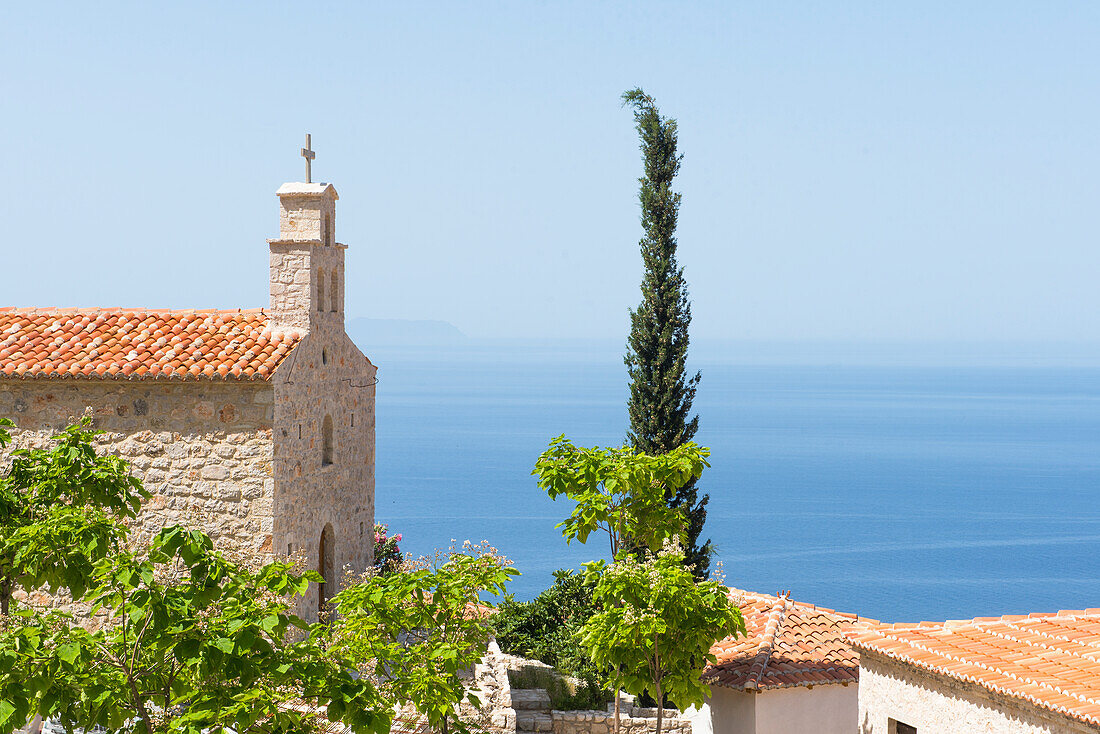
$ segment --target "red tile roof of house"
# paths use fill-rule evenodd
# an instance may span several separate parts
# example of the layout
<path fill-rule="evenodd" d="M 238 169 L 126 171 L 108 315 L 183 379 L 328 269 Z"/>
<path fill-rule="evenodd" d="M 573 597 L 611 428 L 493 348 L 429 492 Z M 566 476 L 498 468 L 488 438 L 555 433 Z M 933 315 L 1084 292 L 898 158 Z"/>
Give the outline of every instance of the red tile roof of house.
<path fill-rule="evenodd" d="M 226 311 L 122 309 L 28 309 L 0 308 L 0 378 L 99 379 L 270 379 L 281 361 L 293 350 L 302 335 L 296 330 L 273 330 L 263 309 Z"/>
<path fill-rule="evenodd" d="M 715 644 L 710 650 L 718 660 L 704 671 L 703 680 L 713 685 L 752 690 L 854 682 L 858 680 L 859 662 L 858 654 L 844 636 L 843 630 L 848 627 L 869 625 L 876 621 L 791 600 L 789 594 L 776 596 L 731 589 L 731 597 L 741 610 L 748 633 L 747 637 L 729 637 Z"/>
<path fill-rule="evenodd" d="M 1093 725 L 1100 725 L 1100 609 L 1060 611 L 1056 613 L 989 617 L 939 623 L 885 624 L 849 631 L 848 636 L 857 649 L 873 651 L 924 670 L 976 684 L 990 690 Z"/>

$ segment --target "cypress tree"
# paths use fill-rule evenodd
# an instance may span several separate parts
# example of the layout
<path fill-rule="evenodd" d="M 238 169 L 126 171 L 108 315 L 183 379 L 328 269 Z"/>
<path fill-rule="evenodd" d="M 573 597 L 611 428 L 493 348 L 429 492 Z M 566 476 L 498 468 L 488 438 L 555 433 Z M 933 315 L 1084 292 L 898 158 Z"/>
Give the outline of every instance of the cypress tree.
<path fill-rule="evenodd" d="M 630 379 L 628 442 L 634 449 L 649 454 L 662 454 L 692 440 L 698 429 L 698 416 L 689 416 L 701 374 L 686 374 L 691 308 L 682 269 L 677 263 L 675 230 L 682 195 L 672 190 L 673 179 L 679 171 L 682 155 L 677 153 L 677 124 L 674 118 L 662 118 L 653 98 L 637 88 L 622 94 L 624 105 L 632 106 L 644 161 L 644 176 L 640 178 L 641 221 L 644 232 L 640 245 L 645 271 L 641 287 L 642 300 L 637 309 L 631 311 L 631 330 L 624 359 Z M 713 548 L 709 539 L 700 545 L 699 540 L 705 521 L 709 495 L 700 496 L 694 480 L 667 496 L 669 506 L 683 508 L 687 519 L 686 561 L 698 579 L 707 578 Z"/>

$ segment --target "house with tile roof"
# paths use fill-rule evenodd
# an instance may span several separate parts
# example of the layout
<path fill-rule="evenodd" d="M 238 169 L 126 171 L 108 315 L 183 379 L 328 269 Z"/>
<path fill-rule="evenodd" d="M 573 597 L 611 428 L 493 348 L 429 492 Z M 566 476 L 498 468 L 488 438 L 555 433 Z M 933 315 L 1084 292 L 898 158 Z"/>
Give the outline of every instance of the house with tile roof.
<path fill-rule="evenodd" d="M 744 615 L 748 636 L 725 638 L 710 649 L 717 661 L 707 667 L 702 678 L 711 686 L 711 696 L 704 707 L 690 712 L 693 734 L 781 734 L 804 731 L 820 734 L 851 734 L 856 728 L 858 705 L 859 656 L 845 636 L 844 629 L 869 625 L 875 621 L 792 600 L 789 593 L 775 596 L 731 589 L 731 597 Z"/>
<path fill-rule="evenodd" d="M 1100 608 L 933 623 L 873 625 L 846 633 L 860 656 L 859 733 L 863 734 L 930 734 L 934 733 L 971 734 L 994 732 L 998 734 L 1072 734 L 1100 731 Z"/>
<path fill-rule="evenodd" d="M 311 619 L 336 590 L 340 568 L 366 569 L 373 558 L 376 369 L 344 332 L 345 246 L 335 241 L 336 190 L 331 184 L 306 182 L 279 187 L 279 237 L 268 241 L 270 300 L 268 309 L 170 310 L 139 308 L 0 308 L 0 415 L 15 420 L 13 448 L 44 445 L 56 431 L 85 416 L 102 432 L 101 449 L 127 458 L 152 494 L 135 529 L 139 537 L 151 537 L 162 525 L 179 522 L 203 525 L 218 545 L 265 557 L 275 554 L 299 554 L 326 578 L 305 599 L 301 612 Z"/>

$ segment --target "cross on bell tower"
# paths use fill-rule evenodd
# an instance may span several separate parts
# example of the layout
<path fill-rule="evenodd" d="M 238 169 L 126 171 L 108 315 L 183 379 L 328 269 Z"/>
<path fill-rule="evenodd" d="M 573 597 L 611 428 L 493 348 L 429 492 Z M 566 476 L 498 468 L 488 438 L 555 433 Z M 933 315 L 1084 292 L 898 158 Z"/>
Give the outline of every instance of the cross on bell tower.
<path fill-rule="evenodd" d="M 305 183 L 312 183 L 311 178 L 311 162 L 315 159 L 316 155 L 314 151 L 311 148 L 311 135 L 307 133 L 306 136 L 306 147 L 301 149 L 301 156 L 305 159 L 306 173 Z"/>

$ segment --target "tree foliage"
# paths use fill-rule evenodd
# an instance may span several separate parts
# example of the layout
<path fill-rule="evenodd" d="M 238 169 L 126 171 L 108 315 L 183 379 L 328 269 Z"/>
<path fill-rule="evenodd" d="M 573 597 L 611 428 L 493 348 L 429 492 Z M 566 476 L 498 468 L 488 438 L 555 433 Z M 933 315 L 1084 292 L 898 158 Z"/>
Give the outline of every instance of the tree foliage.
<path fill-rule="evenodd" d="M 107 615 L 101 628 L 93 632 L 62 611 L 17 610 L 0 634 L 0 732 L 8 733 L 34 715 L 57 720 L 69 730 L 101 727 L 109 732 L 176 732 L 196 734 L 229 729 L 242 734 L 312 731 L 316 707 L 326 707 L 329 720 L 339 720 L 359 734 L 388 732 L 392 713 L 369 680 L 353 675 L 353 667 L 324 646 L 324 625 L 309 626 L 289 611 L 294 597 L 304 595 L 310 582 L 322 581 L 319 573 L 296 574 L 288 562 L 273 562 L 254 572 L 235 565 L 213 549 L 210 539 L 202 532 L 174 526 L 161 531 L 144 557 L 126 549 L 96 562 L 91 578 L 95 585 L 88 595 L 94 610 Z"/>
<path fill-rule="evenodd" d="M 598 610 L 593 601 L 594 583 L 573 570 L 559 570 L 554 573 L 554 584 L 530 601 L 520 602 L 510 599 L 504 601 L 491 621 L 495 637 L 503 652 L 539 660 L 553 666 L 563 674 L 579 678 L 591 687 L 602 685 L 603 673 L 591 661 L 581 643 L 578 634 L 583 624 Z"/>
<path fill-rule="evenodd" d="M 702 705 L 709 690 L 700 678 L 707 662 L 715 659 L 708 651 L 716 640 L 735 634 L 745 634 L 744 620 L 730 600 L 728 590 L 716 581 L 697 582 L 685 565 L 683 551 L 671 543 L 655 554 L 645 552 L 642 559 L 623 552 L 610 567 L 601 561 L 588 565 L 588 572 L 595 583 L 594 599 L 601 608 L 582 628 L 583 643 L 594 663 L 610 671 L 610 684 L 639 696 L 649 694 L 658 704 L 657 734 L 661 731 L 662 703 L 666 698 L 679 708 Z"/>
<path fill-rule="evenodd" d="M 585 581 L 593 587 L 592 600 L 596 610 L 577 632 L 592 664 L 606 673 L 608 689 L 651 695 L 658 703 L 667 698 L 679 707 L 701 703 L 708 689 L 700 679 L 714 641 L 746 630 L 739 611 L 729 599 L 728 591 L 716 581 L 698 581 L 688 565 L 680 545 L 683 533 L 683 514 L 665 503 L 666 494 L 701 476 L 710 450 L 689 442 L 654 457 L 626 449 L 579 448 L 559 436 L 535 464 L 540 485 L 553 498 L 563 494 L 578 503 L 570 517 L 558 525 L 567 539 L 586 540 L 593 530 L 602 529 L 612 538 L 613 564 L 599 561 L 586 564 Z M 663 713 L 659 707 L 656 734 L 660 734 Z M 619 729 L 618 700 L 616 696 L 615 731 Z"/>
<path fill-rule="evenodd" d="M 683 531 L 683 516 L 680 510 L 667 505 L 664 496 L 699 476 L 708 463 L 709 449 L 688 443 L 659 455 L 648 455 L 629 448 L 578 447 L 563 436 L 558 436 L 538 459 L 533 474 L 538 477 L 538 484 L 553 499 L 563 495 L 577 503 L 569 518 L 558 524 L 568 542 L 575 539 L 584 544 L 592 532 L 599 531 L 608 534 L 612 558 L 616 557 L 620 550 L 637 546 L 657 550 L 667 539 L 679 536 Z"/>
<path fill-rule="evenodd" d="M 700 374 L 689 375 L 686 370 L 691 310 L 686 281 L 677 260 L 676 226 L 682 196 L 671 188 L 681 166 L 682 154 L 677 153 L 678 131 L 676 120 L 661 116 L 654 99 L 638 88 L 623 93 L 623 103 L 632 107 L 644 162 L 644 175 L 640 179 L 639 196 L 643 236 L 639 243 L 644 266 L 640 305 L 630 312 L 631 328 L 624 360 L 630 380 L 628 441 L 635 450 L 650 455 L 660 455 L 690 442 L 698 430 L 698 416 L 690 416 Z M 699 579 L 707 577 L 712 549 L 710 540 L 698 545 L 706 516 L 707 494 L 699 498 L 694 479 L 668 491 L 666 500 L 672 508 L 683 508 L 687 521 L 687 560 Z"/>
<path fill-rule="evenodd" d="M 149 496 L 121 457 L 96 455 L 92 441 L 98 432 L 89 429 L 86 422 L 70 426 L 54 437 L 57 444 L 48 449 L 24 449 L 13 451 L 10 471 L 0 479 L 0 612 L 8 614 L 12 591 L 17 585 L 29 590 L 48 587 L 52 593 L 64 587 L 78 600 L 84 595 L 97 562 L 117 550 L 128 530 L 122 522 L 136 516 L 142 501 Z M 0 421 L 0 446 L 6 446 L 11 440 L 4 427 L 13 425 L 5 420 Z"/>
<path fill-rule="evenodd" d="M 385 574 L 373 574 L 341 591 L 332 601 L 338 612 L 332 631 L 333 646 L 357 664 L 369 666 L 387 698 L 401 705 L 410 705 L 427 718 L 431 728 L 446 731 L 448 722 L 455 721 L 458 731 L 467 731 L 467 723 L 453 716 L 457 705 L 465 700 L 476 707 L 481 705 L 474 694 L 466 690 L 460 674 L 480 660 L 487 647 L 489 634 L 488 608 L 481 604 L 482 594 L 504 595 L 507 580 L 518 572 L 490 546 L 467 544 L 442 556 L 440 563 L 425 558 L 412 567 Z"/>

